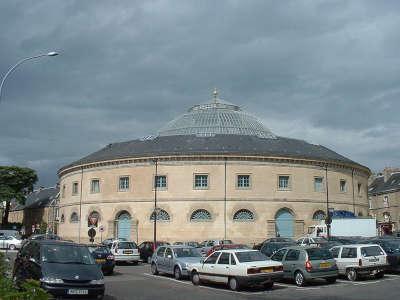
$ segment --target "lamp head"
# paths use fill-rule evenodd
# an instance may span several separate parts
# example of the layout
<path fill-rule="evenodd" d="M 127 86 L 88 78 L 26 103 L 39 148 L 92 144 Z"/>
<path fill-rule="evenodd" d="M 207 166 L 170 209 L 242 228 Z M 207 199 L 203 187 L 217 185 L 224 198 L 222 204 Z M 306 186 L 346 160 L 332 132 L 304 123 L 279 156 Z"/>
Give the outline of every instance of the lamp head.
<path fill-rule="evenodd" d="M 50 52 L 49 53 L 48 51 L 47 56 L 55 56 L 59 55 L 59 53 L 54 51 Z"/>

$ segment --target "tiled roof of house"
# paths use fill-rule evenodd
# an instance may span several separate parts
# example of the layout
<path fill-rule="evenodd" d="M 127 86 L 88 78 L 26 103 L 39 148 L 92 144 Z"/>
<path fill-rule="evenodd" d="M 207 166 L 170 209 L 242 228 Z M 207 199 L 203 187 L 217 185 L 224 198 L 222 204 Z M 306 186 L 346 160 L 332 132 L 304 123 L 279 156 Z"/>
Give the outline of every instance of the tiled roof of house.
<path fill-rule="evenodd" d="M 52 200 L 56 198 L 59 192 L 59 188 L 57 187 L 51 187 L 47 188 L 43 188 L 36 190 L 31 193 L 26 197 L 25 204 L 23 205 L 14 202 L 13 206 L 11 210 L 14 211 L 26 209 L 45 207 L 49 205 L 50 204 Z"/>
<path fill-rule="evenodd" d="M 376 178 L 375 179 L 369 186 L 368 193 L 371 195 L 393 192 L 398 191 L 400 190 L 400 172 L 396 172 L 398 173 L 393 173 L 388 179 L 385 183 L 384 178 L 384 176 L 380 176 Z"/>

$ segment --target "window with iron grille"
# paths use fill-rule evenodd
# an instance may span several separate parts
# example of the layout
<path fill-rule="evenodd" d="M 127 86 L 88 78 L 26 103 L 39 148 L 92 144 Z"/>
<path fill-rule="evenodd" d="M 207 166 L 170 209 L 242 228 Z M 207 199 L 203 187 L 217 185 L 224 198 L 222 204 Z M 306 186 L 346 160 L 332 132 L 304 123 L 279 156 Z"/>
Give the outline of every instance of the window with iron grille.
<path fill-rule="evenodd" d="M 120 177 L 119 178 L 119 191 L 125 191 L 129 190 L 129 184 L 130 184 L 129 180 L 129 176 L 122 176 Z"/>
<path fill-rule="evenodd" d="M 167 211 L 161 209 L 157 214 L 157 221 L 168 221 L 170 220 L 170 216 L 169 216 L 168 212 L 165 212 Z M 150 217 L 150 220 L 153 221 L 154 221 L 155 217 L 155 212 L 153 212 Z"/>
<path fill-rule="evenodd" d="M 240 209 L 234 214 L 233 219 L 235 221 L 253 221 L 254 219 L 254 213 L 247 209 Z"/>
<path fill-rule="evenodd" d="M 278 178 L 278 189 L 281 190 L 286 190 L 290 189 L 290 176 L 288 175 L 279 175 Z"/>
<path fill-rule="evenodd" d="M 237 187 L 240 188 L 249 188 L 250 186 L 250 175 L 238 175 L 237 178 Z"/>
<path fill-rule="evenodd" d="M 155 177 L 155 187 L 160 188 L 164 188 L 164 190 L 167 186 L 167 177 L 164 175 L 158 175 L 156 176 Z"/>
<path fill-rule="evenodd" d="M 71 215 L 70 220 L 71 223 L 77 223 L 79 221 L 79 217 L 77 213 L 75 212 L 74 211 Z M 62 216 L 63 218 L 63 215 Z"/>
<path fill-rule="evenodd" d="M 74 195 L 78 194 L 78 182 L 73 182 L 72 187 L 72 194 Z"/>
<path fill-rule="evenodd" d="M 321 210 L 316 211 L 313 215 L 313 220 L 324 220 L 325 218 L 325 212 Z"/>
<path fill-rule="evenodd" d="M 208 188 L 208 175 L 204 174 L 196 174 L 194 180 L 194 187 L 197 189 L 204 189 Z"/>
<path fill-rule="evenodd" d="M 197 209 L 199 210 L 195 210 L 191 215 L 190 220 L 193 221 L 201 222 L 202 221 L 207 221 L 211 220 L 211 213 L 208 211 L 204 209 Z"/>
<path fill-rule="evenodd" d="M 99 193 L 100 191 L 100 183 L 99 179 L 92 179 L 91 182 L 90 189 L 91 193 Z"/>

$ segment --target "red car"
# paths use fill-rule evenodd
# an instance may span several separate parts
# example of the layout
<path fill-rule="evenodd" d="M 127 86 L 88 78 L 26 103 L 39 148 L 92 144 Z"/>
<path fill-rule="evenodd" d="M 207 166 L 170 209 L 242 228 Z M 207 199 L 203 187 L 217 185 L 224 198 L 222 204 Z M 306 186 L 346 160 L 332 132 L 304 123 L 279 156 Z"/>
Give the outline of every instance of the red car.
<path fill-rule="evenodd" d="M 243 244 L 219 244 L 221 245 L 216 245 L 211 248 L 207 253 L 207 257 L 214 252 L 219 250 L 234 249 L 249 249 L 249 247 Z"/>

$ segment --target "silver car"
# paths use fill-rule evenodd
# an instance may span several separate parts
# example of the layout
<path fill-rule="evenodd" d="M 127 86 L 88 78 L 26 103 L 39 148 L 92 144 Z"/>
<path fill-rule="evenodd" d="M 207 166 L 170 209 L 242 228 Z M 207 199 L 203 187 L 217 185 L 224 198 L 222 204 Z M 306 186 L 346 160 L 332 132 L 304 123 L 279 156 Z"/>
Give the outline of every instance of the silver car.
<path fill-rule="evenodd" d="M 0 248 L 4 249 L 8 249 L 13 250 L 21 248 L 22 240 L 19 239 L 13 236 L 1 235 L 0 238 Z"/>
<path fill-rule="evenodd" d="M 151 271 L 153 275 L 157 275 L 160 272 L 171 274 L 173 274 L 176 279 L 180 279 L 184 276 L 189 276 L 188 271 L 188 266 L 191 264 L 200 262 L 202 257 L 197 249 L 193 247 L 187 246 L 173 245 L 171 246 L 162 246 L 158 247 L 152 257 L 151 262 Z"/>

